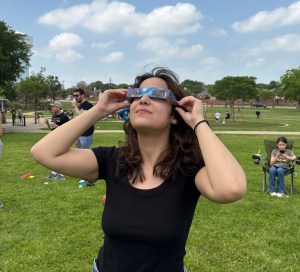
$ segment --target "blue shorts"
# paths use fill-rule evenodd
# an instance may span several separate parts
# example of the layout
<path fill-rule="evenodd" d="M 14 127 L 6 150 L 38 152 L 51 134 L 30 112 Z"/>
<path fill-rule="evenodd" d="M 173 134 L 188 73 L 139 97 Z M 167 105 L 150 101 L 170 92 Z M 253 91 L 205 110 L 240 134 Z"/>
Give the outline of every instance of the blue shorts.
<path fill-rule="evenodd" d="M 97 267 L 96 262 L 96 260 L 94 260 L 94 265 L 92 271 L 93 272 L 100 272 Z M 184 267 L 182 271 L 183 272 L 187 272 L 187 269 Z"/>
<path fill-rule="evenodd" d="M 84 149 L 89 149 L 93 141 L 93 135 L 88 135 L 90 136 L 80 136 L 77 140 L 76 144 L 77 148 Z"/>
<path fill-rule="evenodd" d="M 94 260 L 94 264 L 93 267 L 92 272 L 99 272 L 99 271 L 96 264 L 96 260 Z"/>

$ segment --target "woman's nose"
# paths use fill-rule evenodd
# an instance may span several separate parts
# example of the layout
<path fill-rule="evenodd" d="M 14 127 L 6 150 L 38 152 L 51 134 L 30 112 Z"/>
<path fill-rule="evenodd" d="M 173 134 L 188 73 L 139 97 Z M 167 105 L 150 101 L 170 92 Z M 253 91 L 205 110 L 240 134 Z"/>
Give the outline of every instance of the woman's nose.
<path fill-rule="evenodd" d="M 141 97 L 140 102 L 141 103 L 145 103 L 149 104 L 150 99 L 151 99 L 148 94 L 145 94 Z"/>

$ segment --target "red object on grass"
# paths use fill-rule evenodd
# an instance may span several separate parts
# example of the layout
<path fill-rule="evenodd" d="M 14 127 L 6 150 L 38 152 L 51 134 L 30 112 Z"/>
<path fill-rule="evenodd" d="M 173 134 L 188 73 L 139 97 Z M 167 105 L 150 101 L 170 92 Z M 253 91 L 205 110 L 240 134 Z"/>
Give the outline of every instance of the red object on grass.
<path fill-rule="evenodd" d="M 20 178 L 26 178 L 30 176 L 32 174 L 28 173 L 23 174 Z"/>

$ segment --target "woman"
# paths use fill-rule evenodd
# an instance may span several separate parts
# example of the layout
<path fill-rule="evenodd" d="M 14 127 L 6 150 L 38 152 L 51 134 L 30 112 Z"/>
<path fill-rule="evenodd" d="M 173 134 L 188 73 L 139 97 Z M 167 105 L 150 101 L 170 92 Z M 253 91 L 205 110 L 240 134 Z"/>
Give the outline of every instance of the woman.
<path fill-rule="evenodd" d="M 285 174 L 288 170 L 290 161 L 295 160 L 296 158 L 295 154 L 289 149 L 287 149 L 287 146 L 288 142 L 286 138 L 282 136 L 277 139 L 276 144 L 277 142 L 277 148 L 272 151 L 270 160 L 269 179 L 269 186 L 268 191 L 271 196 L 275 196 L 282 197 L 284 196 L 284 180 Z M 278 177 L 277 191 L 276 193 L 275 186 L 275 182 L 276 176 Z"/>
<path fill-rule="evenodd" d="M 246 193 L 246 177 L 240 165 L 212 131 L 203 116 L 202 101 L 192 97 L 183 97 L 177 76 L 170 70 L 159 67 L 148 73 L 136 77 L 134 89 L 107 90 L 103 93 L 94 107 L 46 136 L 32 148 L 31 154 L 41 164 L 58 172 L 87 179 L 104 179 L 106 183 L 106 202 L 102 219 L 102 226 L 105 234 L 104 243 L 95 261 L 93 271 L 99 272 L 114 271 L 185 271 L 183 262 L 187 237 L 197 202 L 201 194 L 212 201 L 220 203 L 229 203 L 239 199 Z M 124 124 L 126 139 L 124 145 L 118 148 L 112 147 L 99 147 L 92 150 L 72 149 L 71 147 L 81 133 L 96 122 L 115 112 L 128 106 L 126 99 L 130 102 L 130 117 Z"/>

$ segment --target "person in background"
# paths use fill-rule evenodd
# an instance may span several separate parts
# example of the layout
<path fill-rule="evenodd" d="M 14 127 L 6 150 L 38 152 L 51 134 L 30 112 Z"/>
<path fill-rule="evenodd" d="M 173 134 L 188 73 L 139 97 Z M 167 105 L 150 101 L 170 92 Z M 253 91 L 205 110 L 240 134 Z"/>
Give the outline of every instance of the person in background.
<path fill-rule="evenodd" d="M 261 112 L 259 111 L 254 112 L 256 113 L 257 119 L 259 119 Z"/>
<path fill-rule="evenodd" d="M 222 115 L 218 112 L 216 112 L 215 115 L 215 120 L 218 124 L 221 116 Z"/>
<path fill-rule="evenodd" d="M 18 112 L 18 117 L 20 126 L 22 123 L 23 125 L 23 119 L 22 121 L 23 117 L 23 112 L 21 107 L 19 107 Z"/>
<path fill-rule="evenodd" d="M 226 111 L 222 124 L 225 124 L 226 122 L 226 120 L 230 119 L 230 113 L 227 111 Z"/>
<path fill-rule="evenodd" d="M 52 118 L 50 123 L 48 119 L 45 120 L 45 121 L 48 126 L 51 130 L 53 130 L 64 124 L 69 121 L 69 117 L 63 112 L 63 107 L 60 101 L 54 101 L 51 105 L 50 103 L 52 114 Z M 64 180 L 65 178 L 63 174 L 60 174 L 54 171 L 50 171 L 52 172 L 45 178 L 49 179 L 60 180 Z"/>
<path fill-rule="evenodd" d="M 85 92 L 82 88 L 78 88 L 73 91 L 73 95 L 72 106 L 74 109 L 76 115 L 78 116 L 85 112 L 89 110 L 93 107 L 93 104 L 87 101 L 85 94 Z M 87 129 L 83 134 L 79 136 L 76 142 L 76 144 L 77 148 L 84 149 L 89 149 L 93 141 L 94 125 L 93 125 Z M 89 186 L 94 186 L 97 181 L 98 180 L 88 180 L 86 185 Z"/>
<path fill-rule="evenodd" d="M 284 197 L 284 182 L 285 174 L 288 170 L 290 161 L 292 161 L 296 159 L 296 155 L 291 151 L 293 150 L 287 149 L 288 140 L 284 137 L 282 136 L 277 139 L 276 144 L 277 142 L 277 148 L 272 151 L 270 160 L 269 179 L 269 186 L 268 191 L 271 196 Z M 277 192 L 276 191 L 275 186 L 275 182 L 276 176 L 278 177 Z"/>
<path fill-rule="evenodd" d="M 202 101 L 192 96 L 183 97 L 178 77 L 173 71 L 163 67 L 157 67 L 151 71 L 137 76 L 135 80 L 134 88 L 126 89 L 106 90 L 93 108 L 68 122 L 43 138 L 31 148 L 31 154 L 35 160 L 46 167 L 54 169 L 65 174 L 87 179 L 103 179 L 106 183 L 106 201 L 102 218 L 102 223 L 104 234 L 104 242 L 94 263 L 93 271 L 129 271 L 134 272 L 157 271 L 185 272 L 184 261 L 186 242 L 200 194 L 216 203 L 229 203 L 239 200 L 246 192 L 246 177 L 242 168 L 232 154 L 213 132 L 204 118 Z M 125 142 L 119 147 L 99 147 L 92 149 L 73 149 L 72 145 L 75 139 L 94 123 L 111 114 L 128 106 L 128 101 L 130 105 L 130 117 L 124 122 Z"/>
<path fill-rule="evenodd" d="M 225 120 L 230 119 L 230 115 L 229 111 L 226 111 L 225 116 Z"/>

